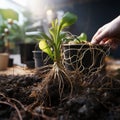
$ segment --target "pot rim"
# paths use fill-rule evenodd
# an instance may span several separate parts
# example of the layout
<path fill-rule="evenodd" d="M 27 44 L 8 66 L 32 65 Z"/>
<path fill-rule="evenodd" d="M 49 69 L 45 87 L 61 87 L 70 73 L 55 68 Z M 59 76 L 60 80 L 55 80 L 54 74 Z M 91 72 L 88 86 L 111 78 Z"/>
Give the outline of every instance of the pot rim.
<path fill-rule="evenodd" d="M 0 55 L 4 56 L 8 56 L 10 54 L 8 53 L 0 53 Z"/>
<path fill-rule="evenodd" d="M 88 46 L 95 47 L 93 46 L 98 47 L 110 48 L 110 46 L 109 45 L 105 45 L 97 44 L 85 43 L 74 44 L 64 43 L 66 44 L 62 44 L 62 46 L 82 46 L 80 45 L 86 46 Z"/>

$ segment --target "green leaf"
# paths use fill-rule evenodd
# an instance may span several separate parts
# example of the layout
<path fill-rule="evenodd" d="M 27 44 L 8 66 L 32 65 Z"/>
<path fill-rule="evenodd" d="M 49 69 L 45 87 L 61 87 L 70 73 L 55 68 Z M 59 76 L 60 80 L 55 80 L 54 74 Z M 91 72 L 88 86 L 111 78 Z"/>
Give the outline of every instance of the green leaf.
<path fill-rule="evenodd" d="M 57 47 L 59 50 L 61 43 L 62 41 L 63 43 L 65 36 L 66 38 L 66 32 L 61 32 L 58 38 L 58 43 Z"/>
<path fill-rule="evenodd" d="M 56 20 L 53 20 L 51 24 L 52 24 L 52 28 L 56 28 L 58 24 L 58 19 L 54 19 Z"/>
<path fill-rule="evenodd" d="M 50 40 L 51 41 L 50 37 L 44 33 L 41 32 L 39 35 L 39 39 L 43 39 Z"/>
<path fill-rule="evenodd" d="M 50 35 L 51 35 L 54 42 L 55 42 L 57 32 L 54 28 L 50 28 L 49 31 Z"/>
<path fill-rule="evenodd" d="M 87 40 L 87 35 L 85 33 L 81 33 L 80 36 L 76 37 L 78 38 L 80 42 L 86 42 Z"/>
<path fill-rule="evenodd" d="M 57 39 L 59 34 L 58 31 L 58 20 L 57 19 L 52 22 L 52 26 L 49 30 L 49 32 L 54 43 L 57 44 Z"/>
<path fill-rule="evenodd" d="M 67 14 L 66 12 L 60 22 L 61 29 L 65 29 L 64 28 L 69 26 L 73 24 L 77 21 L 77 16 L 69 12 L 67 12 Z"/>
<path fill-rule="evenodd" d="M 52 51 L 49 46 L 45 39 L 42 39 L 39 43 L 39 47 L 41 50 L 49 55 L 52 60 L 53 58 L 53 56 Z"/>
<path fill-rule="evenodd" d="M 10 18 L 14 20 L 18 20 L 18 13 L 12 9 L 0 9 L 0 13 L 5 20 L 8 20 L 6 19 Z"/>

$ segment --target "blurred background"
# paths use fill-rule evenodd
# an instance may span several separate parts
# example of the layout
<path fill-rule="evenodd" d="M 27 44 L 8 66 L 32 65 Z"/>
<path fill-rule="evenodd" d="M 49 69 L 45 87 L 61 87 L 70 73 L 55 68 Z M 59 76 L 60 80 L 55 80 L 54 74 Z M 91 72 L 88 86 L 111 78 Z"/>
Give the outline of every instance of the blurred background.
<path fill-rule="evenodd" d="M 85 32 L 88 36 L 88 40 L 91 41 L 91 39 L 94 34 L 97 30 L 97 29 L 108 22 L 112 20 L 119 15 L 120 15 L 120 10 L 119 5 L 120 7 L 120 1 L 118 0 L 0 0 L 0 35 L 1 35 L 0 39 L 5 38 L 4 31 L 5 33 L 6 32 L 7 36 L 11 42 L 10 41 L 9 47 L 14 54 L 17 50 L 12 51 L 18 43 L 25 42 L 35 42 L 35 38 L 38 33 L 42 31 L 47 32 L 47 29 L 51 20 L 57 17 L 59 20 L 63 15 L 64 13 L 68 11 L 73 13 L 77 15 L 78 17 L 78 21 L 73 25 L 69 28 L 68 28 L 71 33 L 78 35 L 82 32 Z M 118 59 L 120 58 L 120 51 L 119 53 L 120 48 L 116 49 L 118 50 L 111 51 L 111 56 Z M 5 42 L 6 46 L 8 45 L 7 41 L 6 43 Z M 2 42 L 0 42 L 1 47 L 2 46 Z M 6 31 L 5 30 L 7 27 Z"/>

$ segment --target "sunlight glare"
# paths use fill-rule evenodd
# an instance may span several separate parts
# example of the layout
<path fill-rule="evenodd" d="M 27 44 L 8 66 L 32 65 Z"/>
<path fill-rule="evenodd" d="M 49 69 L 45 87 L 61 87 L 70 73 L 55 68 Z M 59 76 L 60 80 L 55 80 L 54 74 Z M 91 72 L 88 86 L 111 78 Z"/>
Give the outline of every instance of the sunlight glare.
<path fill-rule="evenodd" d="M 28 0 L 12 0 L 15 2 L 25 7 L 26 5 L 27 7 Z"/>

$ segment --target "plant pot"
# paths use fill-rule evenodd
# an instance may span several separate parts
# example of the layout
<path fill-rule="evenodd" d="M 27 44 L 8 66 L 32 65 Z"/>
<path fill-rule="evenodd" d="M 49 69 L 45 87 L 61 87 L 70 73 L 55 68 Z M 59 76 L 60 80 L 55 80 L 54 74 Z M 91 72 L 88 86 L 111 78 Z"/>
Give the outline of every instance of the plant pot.
<path fill-rule="evenodd" d="M 8 61 L 8 67 L 13 67 L 13 60 L 14 62 L 13 58 L 9 58 Z"/>
<path fill-rule="evenodd" d="M 34 51 L 36 43 L 21 43 L 19 44 L 20 50 L 21 63 L 26 64 L 35 60 L 33 60 L 33 55 L 32 51 Z"/>
<path fill-rule="evenodd" d="M 33 55 L 35 64 L 35 68 L 38 68 L 45 65 L 52 64 L 53 64 L 53 62 L 47 54 L 41 51 L 33 51 Z"/>
<path fill-rule="evenodd" d="M 110 49 L 106 46 L 98 45 L 80 44 L 63 44 L 62 47 L 63 65 L 64 63 L 65 68 L 71 71 L 77 71 L 75 70 L 79 71 L 84 74 L 90 74 L 94 72 L 103 70 L 105 67 L 105 57 L 107 54 L 109 50 Z"/>
<path fill-rule="evenodd" d="M 7 53 L 0 53 L 0 70 L 6 70 L 8 66 L 9 54 Z"/>

